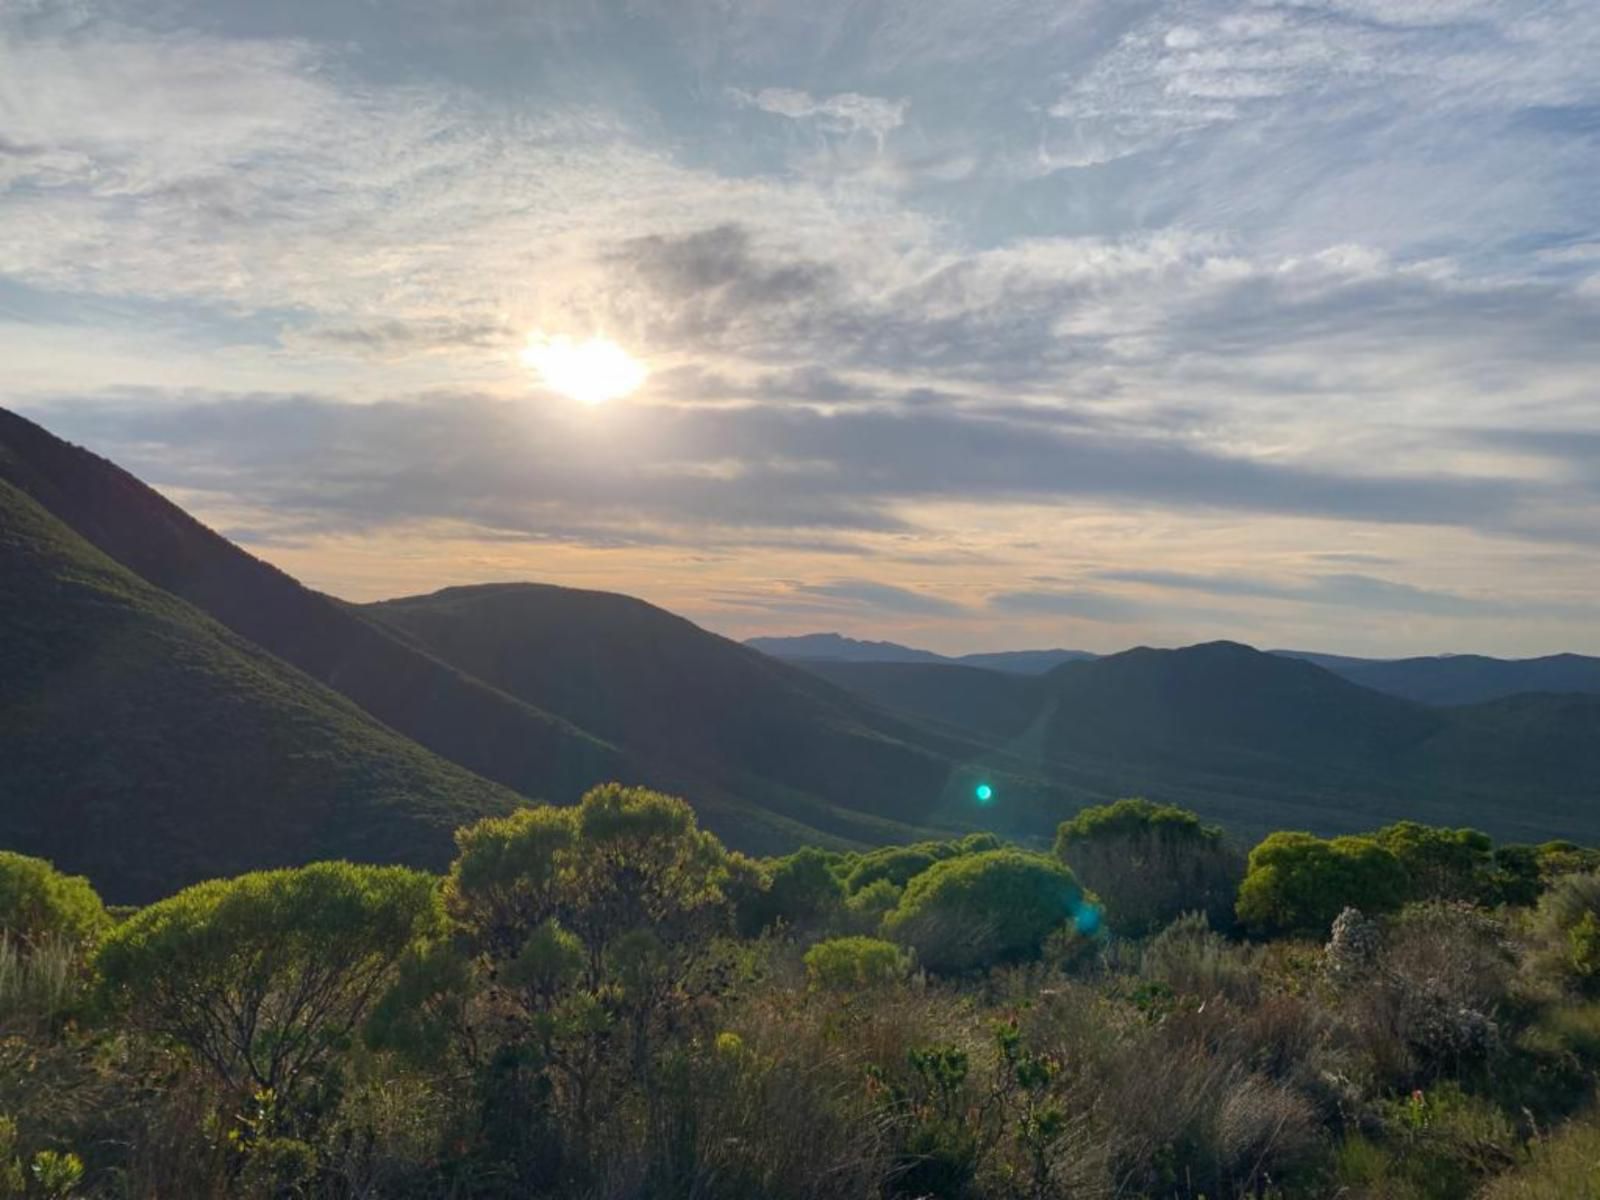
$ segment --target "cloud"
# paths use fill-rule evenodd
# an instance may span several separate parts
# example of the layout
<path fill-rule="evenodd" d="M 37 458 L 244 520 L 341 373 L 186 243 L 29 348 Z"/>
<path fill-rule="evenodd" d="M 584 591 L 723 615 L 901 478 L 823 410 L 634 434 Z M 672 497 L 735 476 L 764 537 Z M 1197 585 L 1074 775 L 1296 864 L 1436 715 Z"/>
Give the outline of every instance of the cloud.
<path fill-rule="evenodd" d="M 1020 590 L 997 593 L 989 597 L 989 607 L 1000 613 L 1059 616 L 1109 623 L 1127 623 L 1142 619 L 1148 614 L 1146 609 L 1122 596 L 1090 591 L 1056 591 Z"/>
<path fill-rule="evenodd" d="M 332 528 L 446 517 L 536 533 L 553 521 L 666 529 L 690 541 L 707 527 L 884 530 L 909 529 L 906 505 L 953 495 L 977 502 L 1108 500 L 1158 508 L 1308 515 L 1378 523 L 1517 528 L 1522 504 L 1543 494 L 1537 485 L 1400 474 L 1345 474 L 1316 467 L 1222 455 L 1166 437 L 1020 425 L 944 408 L 817 410 L 759 404 L 709 408 L 614 405 L 597 421 L 563 406 L 533 405 L 468 393 L 443 393 L 356 406 L 317 396 L 233 396 L 219 401 L 165 400 L 157 407 L 139 394 L 55 406 L 47 419 L 65 434 L 86 439 L 161 483 L 185 487 L 222 486 L 278 508 L 316 515 Z"/>
<path fill-rule="evenodd" d="M 1258 598 L 1354 608 L 1365 611 L 1393 612 L 1452 618 L 1527 618 L 1537 616 L 1574 620 L 1600 618 L 1600 608 L 1583 604 L 1506 600 L 1501 597 L 1464 595 L 1361 574 L 1335 573 L 1304 579 L 1281 581 L 1241 575 L 1213 575 L 1157 570 L 1122 570 L 1103 572 L 1099 577 L 1114 582 L 1135 583 L 1157 588 L 1202 592 L 1210 595 Z"/>
<path fill-rule="evenodd" d="M 903 125 L 909 102 L 847 92 L 820 98 L 803 91 L 784 88 L 765 88 L 753 93 L 730 87 L 728 94 L 736 103 L 795 121 L 810 121 L 826 132 L 850 135 L 863 131 L 873 137 L 880 152 L 888 135 Z"/>
<path fill-rule="evenodd" d="M 885 612 L 919 616 L 946 616 L 959 615 L 966 611 L 963 606 L 937 596 L 906 588 L 862 579 L 843 579 L 821 584 L 799 584 L 794 590 L 805 595 L 841 600 Z"/>

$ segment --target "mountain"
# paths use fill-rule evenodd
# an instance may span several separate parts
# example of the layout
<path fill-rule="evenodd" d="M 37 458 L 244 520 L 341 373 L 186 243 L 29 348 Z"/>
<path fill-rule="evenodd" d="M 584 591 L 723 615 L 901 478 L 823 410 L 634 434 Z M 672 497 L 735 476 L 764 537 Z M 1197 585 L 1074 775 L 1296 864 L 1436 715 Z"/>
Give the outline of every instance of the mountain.
<path fill-rule="evenodd" d="M 843 636 L 837 633 L 817 633 L 785 637 L 757 637 L 746 640 L 745 645 L 772 657 L 789 660 L 853 661 L 862 662 L 948 662 L 945 657 L 932 652 L 885 641 L 863 641 Z"/>
<path fill-rule="evenodd" d="M 691 796 L 711 827 L 744 848 L 783 849 L 809 837 L 876 842 L 926 829 L 966 826 L 973 820 L 968 795 L 980 776 L 1007 777 L 1015 818 L 1030 832 L 1041 832 L 1057 819 L 1067 798 L 1041 785 L 966 731 L 938 731 L 888 712 L 791 665 L 714 634 L 647 603 L 621 595 L 534 584 L 509 584 L 459 588 L 366 606 L 366 612 L 432 655 L 542 710 L 555 712 L 623 749 L 633 761 L 649 764 L 651 781 Z"/>
<path fill-rule="evenodd" d="M 1562 654 L 1522 660 L 1509 660 L 1469 654 L 1387 660 L 1369 660 L 1291 651 L 1273 652 L 1312 661 L 1366 687 L 1429 704 L 1450 706 L 1482 703 L 1522 693 L 1583 693 L 1600 695 L 1600 658 L 1571 654 Z"/>
<path fill-rule="evenodd" d="M 596 781 L 639 774 L 615 748 L 564 721 L 472 678 L 404 642 L 350 606 L 309 589 L 221 537 L 123 469 L 0 408 L 0 477 L 22 491 L 85 539 L 151 585 L 183 599 L 240 635 L 351 699 L 378 720 L 438 754 L 530 797 L 570 802 Z"/>
<path fill-rule="evenodd" d="M 1589 696 L 1524 695 L 1475 706 L 1436 708 L 1368 689 L 1308 662 L 1222 641 L 1175 650 L 1136 649 L 1090 661 L 1064 664 L 1042 677 L 1020 677 L 948 664 L 808 663 L 806 667 L 874 703 L 951 731 L 967 730 L 1073 794 L 1142 794 L 1187 805 L 1245 837 L 1292 826 L 1327 833 L 1361 830 L 1404 817 L 1452 825 L 1473 824 L 1503 838 L 1600 840 L 1600 702 Z"/>
<path fill-rule="evenodd" d="M 146 902 L 203 878 L 331 856 L 443 866 L 451 857 L 453 828 L 485 814 L 510 810 L 516 795 L 439 758 L 381 725 L 348 701 L 112 561 L 7 482 L 0 481 L 0 745 L 0 845 L 52 859 L 65 870 L 87 874 L 111 901 Z"/>
<path fill-rule="evenodd" d="M 856 640 L 833 632 L 785 637 L 759 637 L 748 639 L 744 644 L 770 656 L 791 661 L 822 662 L 929 663 L 956 664 L 1017 674 L 1041 674 L 1065 662 L 1092 659 L 1096 655 L 1085 651 L 1058 649 L 990 652 L 951 657 L 890 642 Z"/>
<path fill-rule="evenodd" d="M 1093 660 L 1099 656 L 1090 651 L 1057 649 L 976 653 L 960 656 L 951 661 L 966 666 L 1018 674 L 1043 674 L 1064 663 Z"/>

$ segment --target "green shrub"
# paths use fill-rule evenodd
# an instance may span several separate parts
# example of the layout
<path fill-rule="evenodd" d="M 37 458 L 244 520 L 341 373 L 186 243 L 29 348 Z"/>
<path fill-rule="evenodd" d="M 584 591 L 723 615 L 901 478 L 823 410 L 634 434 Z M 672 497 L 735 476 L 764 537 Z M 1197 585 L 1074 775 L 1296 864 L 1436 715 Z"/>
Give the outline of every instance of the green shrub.
<path fill-rule="evenodd" d="M 884 918 L 885 934 L 915 949 L 920 964 L 933 971 L 957 971 L 1036 957 L 1050 932 L 1079 918 L 1084 898 L 1072 871 L 1049 857 L 1017 850 L 996 850 L 942 861 L 910 882 L 896 908 Z"/>
<path fill-rule="evenodd" d="M 1057 828 L 1054 852 L 1104 904 L 1106 922 L 1113 931 L 1128 936 L 1143 936 L 1163 927 L 1188 911 L 1204 912 L 1214 928 L 1232 925 L 1234 899 L 1244 870 L 1238 854 L 1225 842 L 1219 827 L 1203 825 L 1193 813 L 1170 805 L 1157 805 L 1142 799 L 1123 799 L 1111 805 L 1087 808 Z"/>
<path fill-rule="evenodd" d="M 130 1024 L 172 1039 L 186 1047 L 231 1090 L 272 1096 L 287 1104 L 302 1078 L 317 1071 L 349 1038 L 391 978 L 396 964 L 420 939 L 441 931 L 442 918 L 435 878 L 406 868 L 323 863 L 297 869 L 267 871 L 196 885 L 147 908 L 117 928 L 105 939 L 96 958 L 104 999 Z"/>
<path fill-rule="evenodd" d="M 1408 877 L 1408 900 L 1427 899 L 1477 901 L 1491 897 L 1492 843 L 1487 835 L 1472 829 L 1432 827 L 1411 821 L 1402 821 L 1380 829 L 1371 835 L 1372 840 L 1395 856 Z"/>
<path fill-rule="evenodd" d="M 111 921 L 100 899 L 85 878 L 61 874 L 48 861 L 7 851 L 0 851 L 0 931 L 29 945 L 45 938 L 62 937 L 86 943 L 93 942 L 109 928 Z"/>
<path fill-rule="evenodd" d="M 836 990 L 866 989 L 895 981 L 904 977 L 909 968 L 906 953 L 893 943 L 869 937 L 853 936 L 832 939 L 818 943 L 805 952 L 804 961 L 808 979 L 813 986 Z"/>
<path fill-rule="evenodd" d="M 838 857 L 815 847 L 806 847 L 772 863 L 767 867 L 767 883 L 763 896 L 756 906 L 757 917 L 751 924 L 756 932 L 780 924 L 791 928 L 814 925 L 836 914 L 845 899 L 845 886 L 833 872 Z"/>
<path fill-rule="evenodd" d="M 1236 906 L 1239 919 L 1255 932 L 1266 934 L 1293 933 L 1325 937 L 1338 913 L 1348 906 L 1369 914 L 1391 911 L 1404 903 L 1410 885 L 1405 870 L 1394 854 L 1368 837 L 1342 837 L 1326 840 L 1301 832 L 1279 832 L 1270 835 L 1250 852 L 1246 877 L 1240 887 Z"/>

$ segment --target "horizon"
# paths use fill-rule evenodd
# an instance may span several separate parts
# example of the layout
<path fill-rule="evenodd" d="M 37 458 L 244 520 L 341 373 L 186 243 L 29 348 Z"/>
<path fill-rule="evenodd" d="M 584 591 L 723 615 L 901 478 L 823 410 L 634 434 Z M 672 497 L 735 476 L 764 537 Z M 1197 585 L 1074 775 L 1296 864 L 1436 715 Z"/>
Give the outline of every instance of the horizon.
<path fill-rule="evenodd" d="M 635 595 L 737 640 L 820 628 L 962 655 L 1000 644 L 1109 650 L 1227 640 L 1359 656 L 1600 654 L 1600 421 L 1593 347 L 1600 344 L 1600 10 L 1578 0 L 1528 7 L 1505 0 L 1156 0 L 1143 4 L 826 3 L 795 14 L 756 3 L 629 4 L 567 0 L 525 11 L 490 0 L 397 4 L 31 0 L 0 10 L 0 404 L 114 460 L 241 545 L 316 589 L 357 602 L 521 577 Z"/>

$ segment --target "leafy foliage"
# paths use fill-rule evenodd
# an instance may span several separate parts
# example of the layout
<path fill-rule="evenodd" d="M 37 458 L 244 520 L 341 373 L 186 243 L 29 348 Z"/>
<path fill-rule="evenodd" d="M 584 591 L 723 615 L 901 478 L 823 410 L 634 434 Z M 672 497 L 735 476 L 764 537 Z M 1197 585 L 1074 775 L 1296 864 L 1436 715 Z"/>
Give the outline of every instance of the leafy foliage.
<path fill-rule="evenodd" d="M 1171 805 L 1157 805 L 1142 799 L 1123 799 L 1111 805 L 1087 808 L 1058 828 L 1054 851 L 1104 904 L 1107 924 L 1115 932 L 1136 937 L 1157 931 L 1188 911 L 1203 911 L 1213 926 L 1223 928 L 1231 922 L 1234 899 L 1243 871 L 1239 857 L 1225 841 L 1219 827 L 1204 825 L 1195 814 Z"/>
<path fill-rule="evenodd" d="M 1250 852 L 1247 873 L 1238 893 L 1237 912 L 1241 921 L 1257 932 L 1324 934 L 1342 909 L 1350 907 L 1373 913 L 1392 911 L 1402 904 L 1411 886 L 1403 865 L 1392 852 L 1370 837 L 1344 837 L 1325 840 L 1300 832 L 1273 833 Z"/>
<path fill-rule="evenodd" d="M 895 981 L 904 976 L 910 966 L 905 953 L 893 943 L 869 937 L 854 936 L 825 940 L 814 945 L 805 953 L 804 962 L 808 980 L 815 986 L 843 991 L 860 990 Z"/>
<path fill-rule="evenodd" d="M 47 938 L 62 938 L 91 944 L 109 928 L 111 921 L 102 902 L 86 878 L 62 874 L 47 861 L 7 851 L 0 851 L 0 929 L 8 936 L 33 945 Z"/>
<path fill-rule="evenodd" d="M 441 917 L 435 881 L 425 874 L 403 868 L 324 863 L 303 868 L 263 872 L 197 885 L 145 909 L 118 927 L 102 944 L 96 959 L 106 1001 L 132 1025 L 173 1039 L 194 1054 L 231 1092 L 264 1094 L 288 1101 L 307 1076 L 316 1073 L 343 1047 L 390 980 L 396 965 L 419 939 L 438 933 Z"/>
<path fill-rule="evenodd" d="M 885 933 L 916 951 L 919 963 L 934 971 L 958 971 L 1037 956 L 1050 933 L 1076 920 L 1083 897 L 1072 871 L 1048 857 L 1004 848 L 945 860 L 912 879 L 895 909 L 884 920 Z"/>

